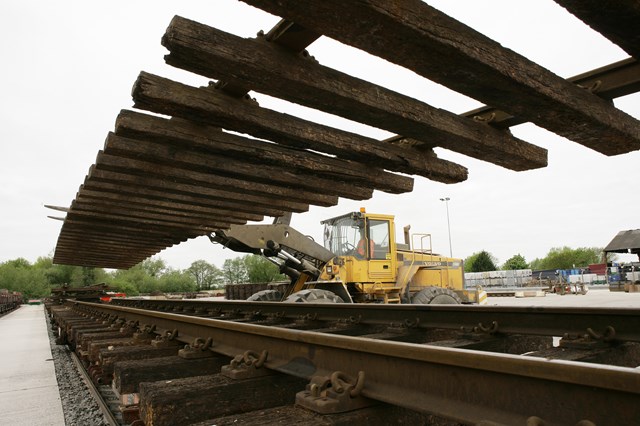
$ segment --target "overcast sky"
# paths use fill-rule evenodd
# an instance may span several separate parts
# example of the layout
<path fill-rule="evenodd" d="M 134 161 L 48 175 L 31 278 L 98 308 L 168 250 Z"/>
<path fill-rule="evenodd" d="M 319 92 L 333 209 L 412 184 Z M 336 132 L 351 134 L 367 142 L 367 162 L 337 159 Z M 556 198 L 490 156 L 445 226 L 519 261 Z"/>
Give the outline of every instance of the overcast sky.
<path fill-rule="evenodd" d="M 242 3 L 230 0 L 169 1 L 149 0 L 80 1 L 4 0 L 0 4 L 0 50 L 3 56 L 0 68 L 0 262 L 20 257 L 33 261 L 53 253 L 62 222 L 46 219 L 46 215 L 63 215 L 44 208 L 44 204 L 69 206 L 121 109 L 132 107 L 130 89 L 141 70 L 193 85 L 206 85 L 206 79 L 164 65 L 165 50 L 159 42 L 173 15 L 180 15 L 243 37 L 253 37 L 258 30 L 268 30 L 280 19 Z M 362 203 L 344 199 L 334 208 L 312 207 L 309 212 L 295 215 L 291 225 L 321 242 L 320 220 L 365 207 L 369 212 L 395 214 L 398 230 L 411 223 L 413 232 L 432 233 L 434 250 L 448 254 L 447 215 L 441 198 L 448 196 L 453 256 L 463 258 L 483 249 L 492 253 L 502 263 L 514 254 L 522 254 L 528 261 L 545 256 L 551 247 L 605 246 L 619 231 L 638 228 L 640 160 L 639 152 L 609 158 L 527 123 L 511 129 L 515 136 L 550 150 L 548 168 L 518 173 L 440 149 L 437 154 L 469 168 L 469 180 L 451 186 L 416 177 L 414 192 L 395 196 L 375 191 L 373 198 Z M 550 0 L 507 1 L 439 0 L 428 3 L 565 78 L 623 59 L 629 56 Z M 323 37 L 308 49 L 320 63 L 460 114 L 481 104 L 381 60 Z M 158 255 L 174 268 L 187 268 L 194 260 L 203 259 L 218 265 L 238 254 L 211 245 L 205 237 L 163 251 Z M 391 134 L 254 93 L 261 105 L 380 139 Z M 615 106 L 640 119 L 640 94 L 615 99 Z"/>

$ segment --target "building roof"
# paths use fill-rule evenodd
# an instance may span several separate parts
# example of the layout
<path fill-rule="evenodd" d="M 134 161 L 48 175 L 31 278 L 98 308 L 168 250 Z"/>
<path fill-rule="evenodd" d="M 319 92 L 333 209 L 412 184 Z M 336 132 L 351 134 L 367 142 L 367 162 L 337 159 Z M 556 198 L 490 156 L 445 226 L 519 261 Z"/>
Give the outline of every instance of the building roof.
<path fill-rule="evenodd" d="M 636 229 L 634 230 L 620 231 L 608 245 L 604 248 L 604 252 L 620 252 L 625 253 L 629 250 L 635 251 L 640 250 L 640 229 Z"/>

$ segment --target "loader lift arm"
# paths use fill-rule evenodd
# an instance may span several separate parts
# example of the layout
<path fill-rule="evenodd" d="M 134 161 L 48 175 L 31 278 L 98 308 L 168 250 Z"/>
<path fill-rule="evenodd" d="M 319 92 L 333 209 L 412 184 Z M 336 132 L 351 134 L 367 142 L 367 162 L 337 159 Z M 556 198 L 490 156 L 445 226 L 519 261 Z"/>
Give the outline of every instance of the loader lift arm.
<path fill-rule="evenodd" d="M 312 239 L 284 223 L 275 223 L 262 225 L 233 225 L 227 230 L 217 230 L 209 236 L 211 241 L 222 245 L 234 251 L 262 255 L 279 266 L 280 272 L 290 277 L 292 281 L 290 288 L 286 295 L 293 293 L 307 281 L 317 279 L 324 265 L 336 256 Z"/>

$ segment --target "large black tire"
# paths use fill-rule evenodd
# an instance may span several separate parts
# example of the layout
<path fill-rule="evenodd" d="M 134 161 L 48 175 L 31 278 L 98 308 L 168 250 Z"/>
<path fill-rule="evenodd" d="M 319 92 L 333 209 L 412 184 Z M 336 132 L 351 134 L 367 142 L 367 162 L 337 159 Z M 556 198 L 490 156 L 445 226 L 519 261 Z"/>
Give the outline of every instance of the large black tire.
<path fill-rule="evenodd" d="M 309 289 L 305 290 L 302 290 L 291 295 L 284 302 L 312 303 L 344 303 L 344 300 L 339 296 L 332 292 L 327 290 L 315 289 Z"/>
<path fill-rule="evenodd" d="M 411 304 L 461 304 L 461 299 L 456 293 L 449 289 L 433 286 L 435 287 L 428 287 L 419 291 L 411 299 Z"/>
<path fill-rule="evenodd" d="M 280 302 L 282 298 L 282 293 L 276 290 L 267 289 L 269 290 L 263 290 L 255 293 L 246 300 L 248 301 L 252 301 L 273 302 Z"/>

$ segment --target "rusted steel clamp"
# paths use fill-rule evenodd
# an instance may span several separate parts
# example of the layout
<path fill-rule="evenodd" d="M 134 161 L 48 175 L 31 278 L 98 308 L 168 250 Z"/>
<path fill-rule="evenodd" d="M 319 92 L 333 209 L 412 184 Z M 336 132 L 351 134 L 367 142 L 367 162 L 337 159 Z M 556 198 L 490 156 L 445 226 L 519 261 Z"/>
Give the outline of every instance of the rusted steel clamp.
<path fill-rule="evenodd" d="M 178 356 L 185 359 L 196 359 L 209 357 L 213 357 L 214 353 L 209 350 L 213 345 L 213 339 L 211 338 L 205 339 L 198 337 L 194 341 L 191 345 L 187 345 L 182 349 L 178 350 Z M 176 334 L 177 336 L 177 330 L 175 330 Z"/>
<path fill-rule="evenodd" d="M 461 337 L 468 338 L 480 338 L 483 336 L 494 336 L 499 333 L 499 325 L 497 321 L 492 321 L 490 325 L 486 327 L 483 323 L 479 323 L 475 326 L 468 328 L 461 325 L 460 330 Z"/>
<path fill-rule="evenodd" d="M 158 335 L 151 343 L 153 347 L 160 348 L 164 348 L 177 345 L 175 339 L 178 335 L 178 331 L 179 330 L 175 329 L 171 331 L 167 330 L 164 335 Z"/>
<path fill-rule="evenodd" d="M 154 338 L 156 326 L 154 325 L 148 325 L 144 324 L 137 332 L 134 333 L 133 338 L 134 341 L 139 342 L 149 341 Z"/>
<path fill-rule="evenodd" d="M 313 376 L 305 391 L 300 392 L 296 394 L 296 404 L 321 414 L 328 414 L 345 412 L 369 406 L 376 402 L 362 396 L 361 393 L 364 387 L 365 377 L 365 373 L 361 370 L 355 378 L 337 370 L 329 376 Z"/>
<path fill-rule="evenodd" d="M 140 322 L 131 320 L 125 323 L 124 323 L 120 329 L 121 334 L 122 333 L 131 333 L 133 334 L 137 329 L 139 325 L 139 323 Z"/>
<path fill-rule="evenodd" d="M 560 346 L 567 348 L 590 349 L 595 348 L 608 347 L 616 342 L 615 338 L 616 334 L 614 327 L 608 325 L 602 333 L 595 332 L 592 328 L 587 328 L 587 333 L 580 335 L 573 335 L 566 332 L 560 340 Z"/>
<path fill-rule="evenodd" d="M 230 363 L 231 364 L 222 367 L 221 373 L 227 377 L 234 379 L 241 379 L 258 377 L 273 374 L 270 370 L 263 367 L 268 357 L 268 351 L 264 350 L 260 353 L 253 351 L 247 351 L 242 354 L 236 356 Z"/>

